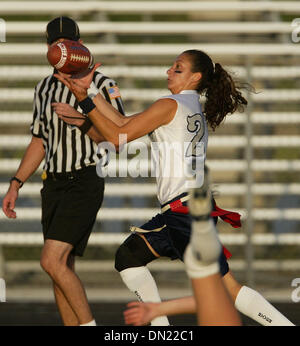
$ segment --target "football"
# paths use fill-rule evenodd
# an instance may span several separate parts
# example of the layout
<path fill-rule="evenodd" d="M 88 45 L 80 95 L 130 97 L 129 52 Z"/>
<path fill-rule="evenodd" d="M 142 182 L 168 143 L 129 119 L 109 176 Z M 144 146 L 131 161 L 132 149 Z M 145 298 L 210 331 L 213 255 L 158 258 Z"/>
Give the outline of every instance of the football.
<path fill-rule="evenodd" d="M 83 72 L 89 68 L 93 63 L 93 58 L 89 50 L 85 46 L 78 42 L 69 40 L 63 40 L 65 41 L 55 43 L 50 46 L 48 50 L 47 57 L 50 64 L 59 71 L 68 74 L 77 74 Z"/>

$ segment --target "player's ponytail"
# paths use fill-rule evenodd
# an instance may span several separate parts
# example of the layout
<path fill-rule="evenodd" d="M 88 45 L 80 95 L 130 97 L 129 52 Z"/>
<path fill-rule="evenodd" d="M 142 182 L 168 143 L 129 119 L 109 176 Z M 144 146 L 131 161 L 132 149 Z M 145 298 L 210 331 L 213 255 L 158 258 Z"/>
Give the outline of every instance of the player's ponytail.
<path fill-rule="evenodd" d="M 192 57 L 191 61 L 192 65 L 192 72 L 201 72 L 202 76 L 197 91 L 206 97 L 206 100 L 203 112 L 206 118 L 208 123 L 213 130 L 222 122 L 228 113 L 232 114 L 237 110 L 242 111 L 247 104 L 247 100 L 242 95 L 238 87 L 228 72 L 218 63 L 214 65 L 210 57 L 204 52 L 197 50 L 188 50 L 183 53 L 188 54 Z"/>

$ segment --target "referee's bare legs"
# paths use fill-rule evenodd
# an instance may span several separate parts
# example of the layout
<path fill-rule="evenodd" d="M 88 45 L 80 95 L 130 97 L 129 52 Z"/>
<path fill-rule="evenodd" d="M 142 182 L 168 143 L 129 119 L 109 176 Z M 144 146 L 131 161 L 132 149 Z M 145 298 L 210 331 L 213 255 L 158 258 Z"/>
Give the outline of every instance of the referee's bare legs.
<path fill-rule="evenodd" d="M 58 308 L 64 325 L 67 326 L 75 326 L 79 324 L 78 318 L 77 317 L 69 303 L 66 298 L 63 292 L 57 284 L 53 281 L 53 286 L 56 303 Z M 68 268 L 74 272 L 75 268 L 75 258 L 71 253 L 67 259 L 67 264 Z"/>
<path fill-rule="evenodd" d="M 49 275 L 53 279 L 55 297 L 64 325 L 80 325 L 87 324 L 93 320 L 93 318 L 84 288 L 79 278 L 74 270 L 74 257 L 70 254 L 74 246 L 65 242 L 50 239 L 46 239 L 41 256 L 41 266 Z"/>

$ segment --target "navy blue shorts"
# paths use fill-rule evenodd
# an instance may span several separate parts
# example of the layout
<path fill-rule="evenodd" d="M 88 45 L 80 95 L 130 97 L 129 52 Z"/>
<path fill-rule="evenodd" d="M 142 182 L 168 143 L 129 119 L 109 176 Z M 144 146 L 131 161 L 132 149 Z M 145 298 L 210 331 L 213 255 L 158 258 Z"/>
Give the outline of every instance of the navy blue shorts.
<path fill-rule="evenodd" d="M 162 257 L 168 257 L 172 259 L 179 259 L 183 261 L 183 256 L 190 239 L 191 231 L 191 218 L 189 214 L 178 213 L 168 210 L 162 214 L 158 214 L 145 224 L 139 227 L 140 229 L 149 231 L 151 232 L 142 233 L 154 251 Z M 228 262 L 223 251 L 219 258 L 220 270 L 223 277 L 229 270 Z M 152 230 L 160 230 L 158 231 L 150 231 Z"/>

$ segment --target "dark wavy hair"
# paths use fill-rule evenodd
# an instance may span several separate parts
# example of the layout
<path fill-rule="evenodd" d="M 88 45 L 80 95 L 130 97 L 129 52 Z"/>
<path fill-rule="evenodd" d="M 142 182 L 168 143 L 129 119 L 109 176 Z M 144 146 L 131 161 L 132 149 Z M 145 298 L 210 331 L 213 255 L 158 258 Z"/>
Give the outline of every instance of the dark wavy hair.
<path fill-rule="evenodd" d="M 201 72 L 202 76 L 197 89 L 198 93 L 205 96 L 206 100 L 203 112 L 209 125 L 213 130 L 220 125 L 228 113 L 233 114 L 236 110 L 243 111 L 248 102 L 242 95 L 240 90 L 243 86 L 239 85 L 239 87 L 227 71 L 218 63 L 214 65 L 211 58 L 204 52 L 199 50 L 187 50 L 182 53 L 187 54 L 191 57 L 192 72 Z"/>

